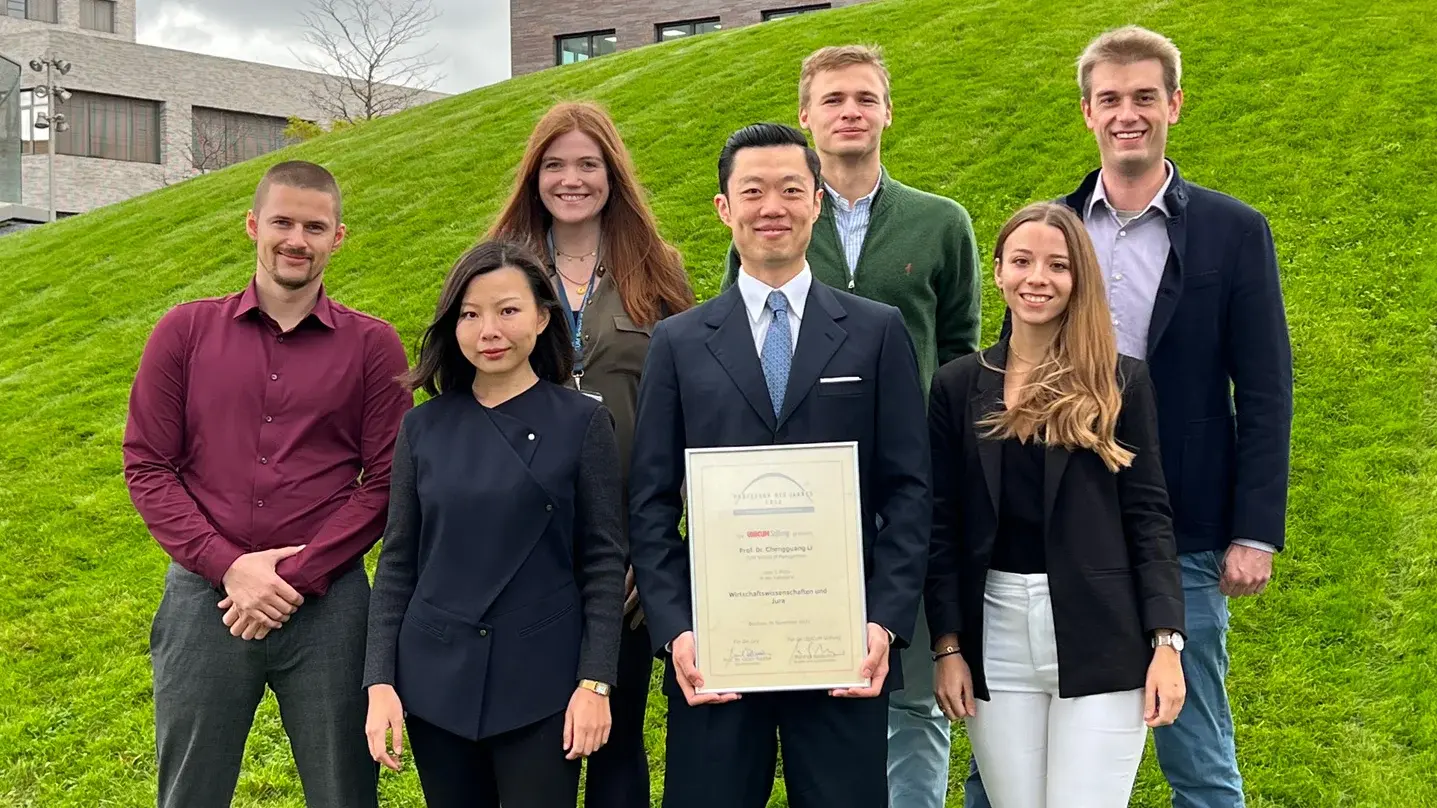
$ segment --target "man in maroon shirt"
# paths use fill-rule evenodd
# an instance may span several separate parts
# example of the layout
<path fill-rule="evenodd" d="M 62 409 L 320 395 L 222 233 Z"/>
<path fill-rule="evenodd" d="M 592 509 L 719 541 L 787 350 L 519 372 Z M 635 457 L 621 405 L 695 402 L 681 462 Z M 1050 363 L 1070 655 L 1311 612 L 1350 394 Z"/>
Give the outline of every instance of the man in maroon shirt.
<path fill-rule="evenodd" d="M 246 227 L 257 248 L 256 275 L 243 292 L 179 305 L 162 317 L 146 345 L 133 387 L 124 444 L 125 474 L 133 502 L 158 543 L 173 558 L 151 634 L 160 808 L 229 806 L 254 713 L 267 685 L 275 692 L 310 808 L 376 807 L 377 768 L 368 753 L 363 728 L 367 707 L 361 687 L 369 586 L 361 558 L 380 536 L 387 511 L 391 456 L 400 421 L 414 399 L 395 379 L 407 369 L 406 354 L 393 326 L 326 298 L 322 282 L 326 262 L 345 237 L 339 188 L 329 171 L 313 163 L 284 162 L 269 169 L 257 189 Z"/>

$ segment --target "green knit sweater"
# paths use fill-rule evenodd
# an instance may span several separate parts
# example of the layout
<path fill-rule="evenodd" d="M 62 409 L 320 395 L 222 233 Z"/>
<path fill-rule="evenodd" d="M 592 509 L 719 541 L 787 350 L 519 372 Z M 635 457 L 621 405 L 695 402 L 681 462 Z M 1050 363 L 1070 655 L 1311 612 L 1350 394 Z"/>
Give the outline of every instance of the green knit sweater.
<path fill-rule="evenodd" d="M 806 255 L 814 278 L 832 287 L 898 307 L 914 343 L 925 395 L 937 366 L 978 349 L 981 314 L 979 260 L 971 219 L 965 209 L 953 200 L 911 188 L 890 177 L 885 169 L 871 210 L 869 224 L 852 282 L 835 221 L 833 200 L 826 194 Z M 740 261 L 730 244 L 727 269 L 721 287 L 725 289 L 736 281 Z"/>

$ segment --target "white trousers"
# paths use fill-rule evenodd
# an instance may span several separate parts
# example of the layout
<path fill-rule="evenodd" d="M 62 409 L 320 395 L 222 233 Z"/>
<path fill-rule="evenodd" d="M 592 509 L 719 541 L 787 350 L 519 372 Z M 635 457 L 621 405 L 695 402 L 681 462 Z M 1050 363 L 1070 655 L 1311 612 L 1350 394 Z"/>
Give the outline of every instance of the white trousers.
<path fill-rule="evenodd" d="M 976 716 L 966 719 L 968 734 L 992 808 L 1124 808 L 1128 803 L 1145 745 L 1146 727 L 1143 718 L 1143 689 L 1071 698 L 1058 697 L 1059 676 L 1052 607 L 1047 576 L 990 571 L 986 579 L 982 659 L 991 700 L 976 702 Z"/>

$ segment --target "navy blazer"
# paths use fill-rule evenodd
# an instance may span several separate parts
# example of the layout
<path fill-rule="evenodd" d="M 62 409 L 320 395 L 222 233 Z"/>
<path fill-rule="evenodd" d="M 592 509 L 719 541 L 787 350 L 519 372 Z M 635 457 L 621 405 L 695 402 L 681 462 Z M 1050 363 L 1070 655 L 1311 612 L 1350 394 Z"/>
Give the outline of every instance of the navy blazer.
<path fill-rule="evenodd" d="M 931 513 L 925 401 L 913 345 L 897 308 L 835 290 L 814 280 L 807 299 L 781 413 L 775 418 L 747 313 L 737 285 L 700 306 L 662 321 L 655 330 L 640 386 L 630 484 L 630 541 L 633 567 L 656 654 L 692 625 L 688 552 L 679 531 L 686 448 L 857 441 L 858 446 L 868 620 L 896 633 L 885 691 L 902 688 L 897 649 L 906 645 L 913 631 L 926 569 Z M 820 383 L 821 378 L 858 377 L 856 381 Z"/>
<path fill-rule="evenodd" d="M 404 419 L 396 449 L 389 519 L 371 598 L 366 684 L 393 683 L 407 712 L 463 738 L 479 739 L 533 723 L 565 709 L 581 677 L 615 683 L 624 578 L 617 449 L 610 414 L 589 397 L 542 380 L 527 391 L 493 409 L 482 406 L 467 389 L 446 392 L 413 409 Z"/>
<path fill-rule="evenodd" d="M 1234 538 L 1257 540 L 1281 549 L 1284 545 L 1293 404 L 1293 368 L 1291 348 L 1272 233 L 1264 216 L 1239 200 L 1184 180 L 1174 164 L 1174 175 L 1164 199 L 1171 213 L 1167 226 L 1171 247 L 1151 315 L 1146 360 L 1156 394 L 1164 473 L 1173 509 L 1178 552 L 1182 553 L 1225 549 Z M 1099 170 L 1090 173 L 1076 191 L 1059 200 L 1082 216 L 1098 182 Z M 1002 335 L 1009 333 L 1007 316 Z"/>

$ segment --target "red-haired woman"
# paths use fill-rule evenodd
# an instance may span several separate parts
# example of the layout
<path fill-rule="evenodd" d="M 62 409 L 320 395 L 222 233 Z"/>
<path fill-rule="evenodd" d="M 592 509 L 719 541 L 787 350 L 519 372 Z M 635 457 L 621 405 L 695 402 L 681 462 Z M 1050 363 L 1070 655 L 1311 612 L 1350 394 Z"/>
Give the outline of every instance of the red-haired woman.
<path fill-rule="evenodd" d="M 582 102 L 557 104 L 540 119 L 531 135 L 510 196 L 488 235 L 523 240 L 545 257 L 574 341 L 574 382 L 581 391 L 601 401 L 613 414 L 620 455 L 618 473 L 627 481 L 639 382 L 654 324 L 661 318 L 690 308 L 695 300 L 678 251 L 662 239 L 628 152 L 611 118 L 596 104 Z M 611 695 L 612 727 L 609 743 L 589 758 L 585 800 L 587 808 L 640 808 L 650 804 L 648 768 L 643 726 L 653 659 L 630 569 L 617 685 Z"/>

